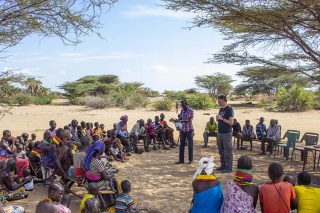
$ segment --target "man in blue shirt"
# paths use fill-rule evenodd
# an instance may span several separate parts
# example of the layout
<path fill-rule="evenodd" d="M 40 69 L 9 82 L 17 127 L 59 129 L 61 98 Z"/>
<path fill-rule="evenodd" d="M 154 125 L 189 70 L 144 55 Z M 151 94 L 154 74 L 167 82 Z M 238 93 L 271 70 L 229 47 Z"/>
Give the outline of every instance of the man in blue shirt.
<path fill-rule="evenodd" d="M 259 122 L 256 126 L 256 132 L 257 140 L 261 140 L 262 138 L 266 136 L 267 132 L 266 129 L 266 125 L 264 123 L 264 117 L 261 117 Z"/>
<path fill-rule="evenodd" d="M 238 135 L 237 140 L 237 149 L 239 149 L 239 145 L 240 139 L 241 141 L 241 147 L 240 149 L 243 149 L 243 141 L 249 141 L 250 143 L 250 151 L 252 151 L 252 142 L 254 133 L 253 131 L 253 127 L 254 126 L 250 125 L 250 120 L 246 120 L 245 123 L 244 127 L 243 125 L 242 133 Z"/>

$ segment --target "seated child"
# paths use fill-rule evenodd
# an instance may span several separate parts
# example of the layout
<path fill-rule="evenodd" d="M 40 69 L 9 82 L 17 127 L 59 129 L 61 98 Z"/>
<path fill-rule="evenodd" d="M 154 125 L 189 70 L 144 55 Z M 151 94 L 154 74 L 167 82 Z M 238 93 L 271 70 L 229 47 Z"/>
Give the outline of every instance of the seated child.
<path fill-rule="evenodd" d="M 297 181 L 296 177 L 294 175 L 290 174 L 286 175 L 283 179 L 283 182 L 287 182 L 292 183 L 290 184 L 294 187 L 296 185 Z"/>
<path fill-rule="evenodd" d="M 130 213 L 135 212 L 140 213 L 138 212 L 144 210 L 148 211 L 149 210 L 148 207 L 139 206 L 135 206 L 134 203 L 134 202 L 130 195 L 129 197 L 129 193 L 131 190 L 131 183 L 127 180 L 125 180 L 121 182 L 121 187 L 123 192 L 116 198 L 116 213 Z"/>
<path fill-rule="evenodd" d="M 70 195 L 66 194 L 64 194 L 61 200 L 61 204 L 56 205 L 59 207 L 60 213 L 71 213 L 71 210 L 69 208 L 71 200 L 71 199 Z"/>
<path fill-rule="evenodd" d="M 25 184 L 24 187 L 26 191 L 32 191 L 34 188 L 34 181 L 32 177 L 32 180 L 30 182 Z M 23 172 L 23 177 L 26 178 L 30 176 L 31 176 L 31 170 L 29 169 L 24 169 Z"/>
<path fill-rule="evenodd" d="M 97 213 L 101 212 L 99 210 L 100 203 L 98 199 L 94 198 L 90 198 L 86 200 L 85 204 L 85 208 L 83 212 L 86 213 Z"/>
<path fill-rule="evenodd" d="M 28 159 L 26 155 L 26 153 L 23 149 L 23 144 L 20 144 L 20 143 L 16 145 L 16 149 L 15 153 L 17 158 L 19 158 Z"/>
<path fill-rule="evenodd" d="M 118 144 L 119 143 L 113 143 L 113 146 L 109 149 L 110 153 L 110 155 L 109 156 L 111 161 L 115 160 L 118 161 L 124 162 L 125 158 L 125 154 L 119 149 Z"/>
<path fill-rule="evenodd" d="M 99 187 L 98 183 L 94 182 L 90 182 L 92 183 L 89 183 L 88 188 L 87 186 L 88 193 L 86 193 L 81 201 L 80 207 L 78 213 L 84 213 L 85 211 L 85 205 L 86 201 L 90 198 L 98 197 L 100 201 L 101 205 L 102 206 L 100 206 L 102 210 L 105 210 L 107 206 L 102 196 L 99 192 Z"/>

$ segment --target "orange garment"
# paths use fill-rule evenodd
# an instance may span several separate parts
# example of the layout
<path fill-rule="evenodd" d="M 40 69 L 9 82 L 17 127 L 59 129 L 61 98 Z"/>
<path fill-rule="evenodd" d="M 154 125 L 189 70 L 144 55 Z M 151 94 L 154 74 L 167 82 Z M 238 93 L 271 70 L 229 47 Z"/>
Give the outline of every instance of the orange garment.
<path fill-rule="evenodd" d="M 296 195 L 294 189 L 290 183 L 286 182 L 277 182 L 275 183 L 268 183 L 264 184 L 260 187 L 259 196 L 259 201 L 263 204 L 263 208 L 265 213 L 288 213 L 290 209 L 290 200 L 296 199 Z"/>

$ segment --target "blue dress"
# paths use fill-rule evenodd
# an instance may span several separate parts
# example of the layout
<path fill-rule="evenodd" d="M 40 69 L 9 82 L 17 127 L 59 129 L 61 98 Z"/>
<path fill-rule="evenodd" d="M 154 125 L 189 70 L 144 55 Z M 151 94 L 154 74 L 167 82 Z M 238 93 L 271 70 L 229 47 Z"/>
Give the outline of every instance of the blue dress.
<path fill-rule="evenodd" d="M 219 185 L 199 193 L 194 193 L 194 201 L 193 205 L 191 209 L 191 213 L 220 213 L 220 210 L 224 199 L 223 197 L 223 193 L 221 184 L 219 184 Z"/>

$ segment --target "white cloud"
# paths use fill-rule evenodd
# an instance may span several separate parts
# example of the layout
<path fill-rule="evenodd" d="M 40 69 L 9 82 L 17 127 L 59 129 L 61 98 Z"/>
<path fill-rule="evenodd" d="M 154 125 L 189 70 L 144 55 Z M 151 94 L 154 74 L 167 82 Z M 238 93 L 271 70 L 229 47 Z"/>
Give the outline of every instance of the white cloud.
<path fill-rule="evenodd" d="M 150 66 L 150 68 L 146 68 L 150 70 L 149 71 L 157 73 L 166 73 L 170 71 L 170 68 L 164 65 L 152 65 L 154 66 Z"/>
<path fill-rule="evenodd" d="M 134 73 L 133 72 L 133 71 L 129 69 L 124 69 L 120 71 L 123 73 L 130 74 Z"/>
<path fill-rule="evenodd" d="M 162 7 L 150 7 L 139 5 L 131 7 L 130 8 L 130 9 L 121 13 L 125 16 L 131 18 L 150 17 L 150 16 L 155 17 L 165 17 L 177 19 L 187 20 L 191 19 L 195 17 L 195 15 L 191 13 L 179 11 L 168 10 Z"/>
<path fill-rule="evenodd" d="M 62 70 L 58 72 L 60 75 L 66 75 L 66 71 L 64 70 Z"/>

